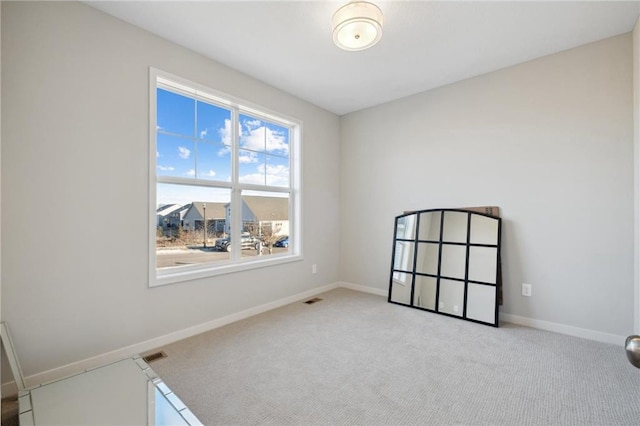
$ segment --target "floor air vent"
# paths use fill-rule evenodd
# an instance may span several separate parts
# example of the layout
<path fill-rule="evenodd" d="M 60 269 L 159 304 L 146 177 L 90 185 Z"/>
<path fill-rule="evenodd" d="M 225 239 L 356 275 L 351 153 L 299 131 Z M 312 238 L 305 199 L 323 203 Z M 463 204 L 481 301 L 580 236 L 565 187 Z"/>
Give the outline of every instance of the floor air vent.
<path fill-rule="evenodd" d="M 324 300 L 320 298 L 314 298 L 304 302 L 306 304 L 313 304 L 317 302 Z"/>
<path fill-rule="evenodd" d="M 162 352 L 158 352 L 142 357 L 145 362 L 149 363 L 162 358 L 166 358 L 167 356 L 165 352 L 161 351 Z"/>

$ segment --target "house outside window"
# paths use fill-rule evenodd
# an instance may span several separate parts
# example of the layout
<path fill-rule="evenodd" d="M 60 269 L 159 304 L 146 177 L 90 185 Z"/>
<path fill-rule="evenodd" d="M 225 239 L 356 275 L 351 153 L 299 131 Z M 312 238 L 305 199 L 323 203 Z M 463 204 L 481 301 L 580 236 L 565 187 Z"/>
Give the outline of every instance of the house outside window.
<path fill-rule="evenodd" d="M 293 261 L 301 259 L 300 168 L 301 123 L 295 120 L 155 69 L 150 69 L 150 209 L 152 213 L 149 252 L 150 285 L 154 286 Z M 287 237 L 289 242 L 286 246 L 275 243 Z"/>

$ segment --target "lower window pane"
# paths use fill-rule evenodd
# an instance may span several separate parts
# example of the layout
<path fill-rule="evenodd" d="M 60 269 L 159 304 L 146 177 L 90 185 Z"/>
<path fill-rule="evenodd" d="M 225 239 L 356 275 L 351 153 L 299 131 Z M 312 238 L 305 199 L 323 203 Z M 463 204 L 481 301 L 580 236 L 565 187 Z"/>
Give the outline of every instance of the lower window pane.
<path fill-rule="evenodd" d="M 242 225 L 243 229 L 242 244 L 242 256 L 265 256 L 286 253 L 290 250 L 289 231 L 290 227 L 289 214 L 289 194 L 257 191 L 243 191 L 242 195 L 243 209 Z"/>
<path fill-rule="evenodd" d="M 201 187 L 187 185 L 167 184 L 157 184 L 156 233 L 156 266 L 159 270 L 171 268 L 182 268 L 195 265 L 219 262 L 229 260 L 230 255 L 227 249 L 229 224 L 228 207 L 231 200 L 231 193 L 229 189 Z"/>

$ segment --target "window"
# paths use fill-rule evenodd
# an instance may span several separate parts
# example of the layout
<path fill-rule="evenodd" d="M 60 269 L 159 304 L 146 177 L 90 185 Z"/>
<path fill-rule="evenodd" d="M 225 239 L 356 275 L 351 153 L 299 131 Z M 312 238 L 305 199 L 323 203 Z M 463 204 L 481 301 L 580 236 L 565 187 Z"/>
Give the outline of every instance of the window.
<path fill-rule="evenodd" d="M 159 285 L 301 259 L 300 186 L 300 122 L 249 104 L 151 68 L 150 75 L 150 172 L 152 184 L 150 190 L 150 285 Z"/>

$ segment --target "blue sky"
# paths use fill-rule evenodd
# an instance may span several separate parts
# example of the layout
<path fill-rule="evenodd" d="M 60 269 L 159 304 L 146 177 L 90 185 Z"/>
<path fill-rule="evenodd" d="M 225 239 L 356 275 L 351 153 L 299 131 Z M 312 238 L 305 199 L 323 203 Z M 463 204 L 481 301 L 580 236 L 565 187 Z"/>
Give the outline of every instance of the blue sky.
<path fill-rule="evenodd" d="M 156 172 L 158 176 L 167 176 L 226 182 L 231 182 L 231 110 L 157 88 L 157 151 Z M 246 183 L 288 187 L 289 183 L 289 129 L 285 127 L 241 113 L 239 120 L 240 147 L 239 152 L 239 182 Z M 180 185 L 163 185 L 158 185 L 157 204 L 178 203 L 182 204 L 192 201 L 228 201 L 228 190 L 220 191 L 209 188 L 205 189 Z"/>

